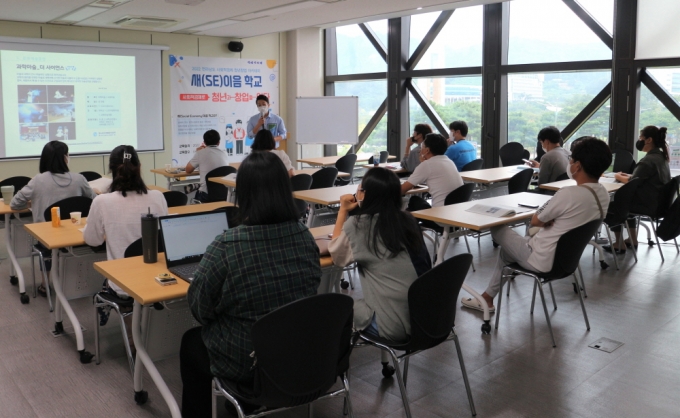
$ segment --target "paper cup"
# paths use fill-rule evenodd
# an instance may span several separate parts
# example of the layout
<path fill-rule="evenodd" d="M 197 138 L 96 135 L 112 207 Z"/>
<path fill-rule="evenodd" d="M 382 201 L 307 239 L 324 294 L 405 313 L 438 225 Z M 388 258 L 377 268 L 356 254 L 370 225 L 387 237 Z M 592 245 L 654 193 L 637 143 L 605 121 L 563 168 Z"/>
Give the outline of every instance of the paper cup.
<path fill-rule="evenodd" d="M 172 164 L 165 164 L 165 171 L 167 172 L 171 172 L 172 170 Z"/>
<path fill-rule="evenodd" d="M 70 215 L 71 220 L 72 224 L 80 225 L 81 223 L 81 212 L 71 212 Z"/>
<path fill-rule="evenodd" d="M 0 191 L 2 194 L 2 198 L 5 205 L 9 205 L 13 197 L 14 193 L 14 188 L 13 184 L 8 186 L 4 186 L 0 187 Z"/>

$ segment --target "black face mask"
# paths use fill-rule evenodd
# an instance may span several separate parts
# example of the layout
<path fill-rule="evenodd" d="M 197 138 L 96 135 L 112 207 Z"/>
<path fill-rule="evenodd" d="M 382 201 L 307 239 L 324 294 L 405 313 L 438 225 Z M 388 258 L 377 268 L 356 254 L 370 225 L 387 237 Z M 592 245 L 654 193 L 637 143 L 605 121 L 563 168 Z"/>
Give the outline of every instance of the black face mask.
<path fill-rule="evenodd" d="M 640 151 L 642 151 L 645 145 L 645 140 L 638 140 L 635 145 L 637 150 Z"/>

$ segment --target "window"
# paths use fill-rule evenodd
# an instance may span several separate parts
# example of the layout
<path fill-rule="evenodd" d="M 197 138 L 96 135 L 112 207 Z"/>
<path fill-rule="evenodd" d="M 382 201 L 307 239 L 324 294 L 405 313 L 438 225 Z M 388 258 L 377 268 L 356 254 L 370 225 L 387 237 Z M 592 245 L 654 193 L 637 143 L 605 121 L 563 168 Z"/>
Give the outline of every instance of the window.
<path fill-rule="evenodd" d="M 369 81 L 335 82 L 335 96 L 359 96 L 359 125 L 358 134 L 360 134 L 385 99 L 387 92 L 387 84 L 386 80 L 373 80 Z M 382 150 L 386 149 L 387 138 L 386 135 L 386 119 L 385 116 L 364 146 L 364 152 L 369 142 L 377 144 L 381 141 L 378 134 L 376 132 L 382 124 L 383 128 Z M 343 155 L 350 147 L 343 144 L 338 147 L 338 154 Z"/>
<path fill-rule="evenodd" d="M 371 28 L 383 45 L 387 48 L 388 42 L 387 34 L 388 30 L 388 23 L 386 19 L 376 21 L 368 22 L 367 21 L 366 25 Z"/>
<path fill-rule="evenodd" d="M 508 58 L 508 64 L 514 64 L 599 60 L 612 59 L 612 51 L 560 0 L 515 0 L 510 3 L 509 49 Z"/>
<path fill-rule="evenodd" d="M 387 72 L 387 65 L 385 61 L 368 39 L 359 26 L 355 24 L 336 28 L 337 50 L 338 72 L 339 75 L 366 73 L 383 72 Z"/>
<path fill-rule="evenodd" d="M 562 130 L 605 86 L 610 81 L 611 73 L 607 71 L 595 72 L 537 73 L 508 74 L 508 141 L 520 142 L 533 153 L 536 145 L 536 136 L 543 127 L 553 125 Z"/>
<path fill-rule="evenodd" d="M 610 102 L 609 100 L 608 100 L 605 104 L 598 109 L 588 120 L 588 121 L 579 128 L 568 140 L 571 141 L 582 136 L 593 136 L 604 141 L 608 141 L 609 133 Z M 566 146 L 568 150 L 569 145 Z"/>
<path fill-rule="evenodd" d="M 639 130 L 649 125 L 652 125 L 660 127 L 664 126 L 668 128 L 666 141 L 673 146 L 680 146 L 680 122 L 672 114 L 654 95 L 644 84 L 641 87 L 640 98 Z M 677 100 L 680 95 L 674 95 Z M 657 78 L 658 81 L 662 81 Z"/>
<path fill-rule="evenodd" d="M 431 13 L 427 13 L 411 16 L 410 31 L 409 58 L 415 50 L 420 44 L 440 14 L 442 12 L 433 12 Z"/>
<path fill-rule="evenodd" d="M 614 6 L 614 0 L 578 0 L 578 3 L 611 34 L 613 34 Z"/>

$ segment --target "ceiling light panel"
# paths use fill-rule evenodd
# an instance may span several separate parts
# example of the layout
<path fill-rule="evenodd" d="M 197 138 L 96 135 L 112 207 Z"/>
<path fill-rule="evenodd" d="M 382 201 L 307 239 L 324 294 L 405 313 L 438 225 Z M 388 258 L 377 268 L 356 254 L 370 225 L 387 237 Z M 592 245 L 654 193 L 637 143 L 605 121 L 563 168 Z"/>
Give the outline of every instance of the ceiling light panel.
<path fill-rule="evenodd" d="M 247 21 L 270 16 L 279 15 L 295 11 L 317 7 L 324 5 L 325 3 L 317 1 L 302 1 L 299 2 L 277 7 L 267 9 L 243 15 L 229 18 L 232 19 L 242 21 Z"/>

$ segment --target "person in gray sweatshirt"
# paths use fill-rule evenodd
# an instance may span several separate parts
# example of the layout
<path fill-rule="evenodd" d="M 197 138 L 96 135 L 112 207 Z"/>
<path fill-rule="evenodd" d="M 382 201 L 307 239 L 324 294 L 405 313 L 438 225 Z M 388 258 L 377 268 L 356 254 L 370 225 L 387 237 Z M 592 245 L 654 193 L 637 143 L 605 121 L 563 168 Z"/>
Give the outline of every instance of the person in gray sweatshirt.
<path fill-rule="evenodd" d="M 39 168 L 40 173 L 31 179 L 28 184 L 16 193 L 10 204 L 11 208 L 17 210 L 26 208 L 30 202 L 34 222 L 45 222 L 44 212 L 51 205 L 69 197 L 78 196 L 85 196 L 93 199 L 96 195 L 86 180 L 81 174 L 69 172 L 68 164 L 69 160 L 68 147 L 65 143 L 58 141 L 52 141 L 47 143 L 43 149 L 40 159 Z M 37 246 L 46 257 L 51 256 L 51 251 L 38 242 Z M 46 296 L 45 284 L 44 282 L 36 289 L 42 296 Z M 50 270 L 51 264 L 46 261 L 46 271 Z"/>

